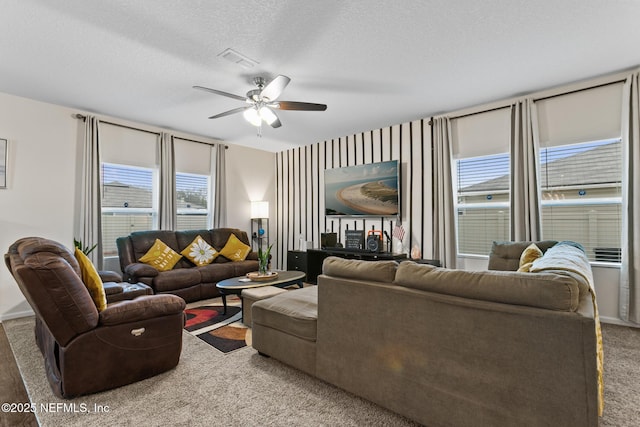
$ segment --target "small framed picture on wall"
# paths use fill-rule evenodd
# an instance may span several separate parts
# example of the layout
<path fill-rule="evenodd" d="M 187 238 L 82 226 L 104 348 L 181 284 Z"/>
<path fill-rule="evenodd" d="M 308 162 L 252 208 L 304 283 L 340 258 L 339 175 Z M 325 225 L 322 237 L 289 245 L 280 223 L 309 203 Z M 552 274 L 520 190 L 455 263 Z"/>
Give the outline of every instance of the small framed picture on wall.
<path fill-rule="evenodd" d="M 8 141 L 5 139 L 0 139 L 0 188 L 7 188 L 7 174 L 8 152 Z"/>

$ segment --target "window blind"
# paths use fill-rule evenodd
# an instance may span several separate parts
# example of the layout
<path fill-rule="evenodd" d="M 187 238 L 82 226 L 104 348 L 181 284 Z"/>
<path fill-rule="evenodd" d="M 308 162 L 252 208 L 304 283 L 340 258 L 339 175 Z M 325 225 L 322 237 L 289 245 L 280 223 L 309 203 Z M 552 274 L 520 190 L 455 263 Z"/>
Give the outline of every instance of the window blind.
<path fill-rule="evenodd" d="M 613 83 L 607 85 L 535 101 L 539 130 L 540 146 L 544 147 L 619 138 L 621 134 L 622 95 L 623 83 Z"/>
<path fill-rule="evenodd" d="M 452 151 L 454 159 L 473 157 L 478 157 L 496 154 L 508 151 L 510 135 L 511 117 L 511 111 L 509 107 L 499 109 L 456 118 L 451 120 L 452 141 L 453 143 Z"/>
<path fill-rule="evenodd" d="M 494 240 L 508 240 L 510 231 L 509 198 L 510 180 L 509 176 L 510 170 L 509 147 L 511 119 L 511 112 L 508 107 L 462 117 L 452 120 L 452 130 L 453 154 L 456 166 L 457 214 L 458 238 L 458 253 L 463 254 L 488 255 Z"/>
<path fill-rule="evenodd" d="M 502 153 L 497 155 L 461 159 L 456 162 L 457 177 L 458 227 L 458 253 L 467 254 L 488 255 L 493 241 L 498 240 L 509 240 L 510 228 L 509 206 L 510 166 L 509 153 Z"/>
<path fill-rule="evenodd" d="M 154 228 L 154 170 L 149 168 L 143 168 L 126 165 L 103 163 L 101 168 L 102 178 L 102 220 L 103 250 L 105 256 L 113 256 L 117 255 L 116 239 L 129 234 L 134 231 L 150 230 Z"/>
<path fill-rule="evenodd" d="M 182 173 L 176 173 L 177 224 L 177 229 L 181 230 L 206 229 L 208 224 L 209 177 L 205 175 Z"/>
<path fill-rule="evenodd" d="M 108 163 L 128 165 L 151 168 L 157 167 L 158 163 L 158 134 L 148 132 L 105 123 L 100 123 L 100 139 L 101 161 Z"/>
<path fill-rule="evenodd" d="M 572 240 L 584 245 L 590 260 L 606 262 L 620 262 L 621 216 L 622 149 L 620 139 L 575 144 L 569 144 L 542 148 L 540 152 L 540 168 L 542 219 L 543 239 L 562 240 Z"/>
<path fill-rule="evenodd" d="M 210 145 L 186 140 L 175 137 L 174 142 L 175 163 L 176 171 L 180 172 L 203 175 L 210 175 L 211 171 L 211 151 L 213 147 Z"/>

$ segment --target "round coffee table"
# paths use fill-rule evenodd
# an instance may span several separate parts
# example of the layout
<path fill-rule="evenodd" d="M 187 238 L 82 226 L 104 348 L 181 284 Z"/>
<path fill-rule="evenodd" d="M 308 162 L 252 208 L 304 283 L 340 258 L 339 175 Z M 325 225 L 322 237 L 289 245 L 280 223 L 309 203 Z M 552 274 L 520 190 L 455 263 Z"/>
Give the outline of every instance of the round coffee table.
<path fill-rule="evenodd" d="M 253 281 L 249 280 L 244 276 L 236 277 L 220 281 L 216 285 L 222 297 L 224 309 L 223 314 L 226 314 L 227 306 L 226 295 L 231 295 L 233 294 L 241 296 L 241 290 L 269 286 L 273 286 L 282 288 L 294 285 L 298 285 L 301 289 L 303 286 L 303 280 L 306 276 L 304 272 L 298 271 L 277 271 L 278 275 L 276 278 L 264 281 Z"/>

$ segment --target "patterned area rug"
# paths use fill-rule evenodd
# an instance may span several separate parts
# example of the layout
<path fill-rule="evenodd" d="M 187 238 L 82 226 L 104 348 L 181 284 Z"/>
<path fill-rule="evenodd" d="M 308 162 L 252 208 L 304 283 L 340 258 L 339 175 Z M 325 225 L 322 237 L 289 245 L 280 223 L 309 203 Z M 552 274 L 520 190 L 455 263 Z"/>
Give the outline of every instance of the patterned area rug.
<path fill-rule="evenodd" d="M 227 313 L 223 315 L 224 308 L 222 306 L 211 305 L 185 309 L 186 317 L 185 329 L 189 332 L 197 331 L 223 322 L 231 318 L 239 312 L 241 308 L 234 306 L 228 306 Z"/>
<path fill-rule="evenodd" d="M 185 328 L 190 334 L 194 335 L 223 353 L 227 353 L 244 347 L 250 344 L 250 330 L 240 322 L 241 308 L 236 306 L 227 306 L 227 314 L 223 314 L 223 306 L 215 305 L 206 305 L 198 307 L 190 308 L 185 310 L 187 318 L 186 319 Z"/>

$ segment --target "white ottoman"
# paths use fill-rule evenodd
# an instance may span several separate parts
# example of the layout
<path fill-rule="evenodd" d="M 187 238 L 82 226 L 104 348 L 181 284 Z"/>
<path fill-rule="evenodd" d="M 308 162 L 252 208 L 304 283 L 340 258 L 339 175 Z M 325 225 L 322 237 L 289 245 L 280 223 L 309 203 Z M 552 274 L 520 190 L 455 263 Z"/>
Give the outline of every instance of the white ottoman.
<path fill-rule="evenodd" d="M 288 291 L 284 289 L 271 286 L 265 286 L 263 287 L 251 288 L 242 290 L 241 294 L 242 302 L 242 311 L 243 323 L 251 328 L 252 317 L 251 314 L 251 308 L 254 302 L 268 298 Z"/>

